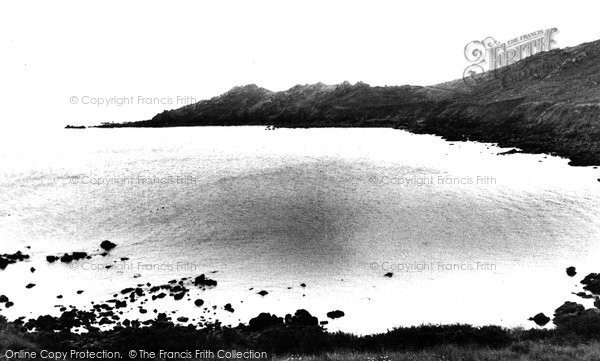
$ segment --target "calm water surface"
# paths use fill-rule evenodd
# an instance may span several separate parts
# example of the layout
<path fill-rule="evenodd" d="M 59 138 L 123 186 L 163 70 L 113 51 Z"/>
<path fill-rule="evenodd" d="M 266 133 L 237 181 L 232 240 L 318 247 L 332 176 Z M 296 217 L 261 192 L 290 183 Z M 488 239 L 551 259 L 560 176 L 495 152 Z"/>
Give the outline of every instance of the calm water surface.
<path fill-rule="evenodd" d="M 205 128 L 64 130 L 21 137 L 4 134 L 0 143 L 0 254 L 24 250 L 33 258 L 0 271 L 0 291 L 16 303 L 13 308 L 0 311 L 10 317 L 57 313 L 57 305 L 87 306 L 91 300 L 105 300 L 118 290 L 141 283 L 161 284 L 175 278 L 210 272 L 220 285 L 209 291 L 194 290 L 192 299 L 202 297 L 208 306 L 219 306 L 215 318 L 234 325 L 264 311 L 284 315 L 303 307 L 323 320 L 327 311 L 341 309 L 347 316 L 329 323 L 328 328 L 363 333 L 384 331 L 395 326 L 428 323 L 460 323 L 531 326 L 527 318 L 539 312 L 550 313 L 565 300 L 576 300 L 577 283 L 587 272 L 600 271 L 600 186 L 598 169 L 569 167 L 564 159 L 540 155 L 496 155 L 505 150 L 489 144 L 448 142 L 436 137 L 388 129 L 281 129 L 269 132 L 260 127 L 209 127 Z M 46 264 L 45 255 L 76 251 L 94 252 L 105 238 L 119 245 L 110 255 L 70 264 Z M 144 307 L 161 311 L 175 310 L 191 318 L 201 313 L 190 301 L 161 300 Z M 577 278 L 567 278 L 564 268 L 573 265 L 579 269 Z M 222 312 L 224 303 L 232 303 L 235 313 Z M 264 289 L 270 293 L 264 298 L 255 293 Z M 25 284 L 36 283 L 36 287 L 27 291 Z"/>

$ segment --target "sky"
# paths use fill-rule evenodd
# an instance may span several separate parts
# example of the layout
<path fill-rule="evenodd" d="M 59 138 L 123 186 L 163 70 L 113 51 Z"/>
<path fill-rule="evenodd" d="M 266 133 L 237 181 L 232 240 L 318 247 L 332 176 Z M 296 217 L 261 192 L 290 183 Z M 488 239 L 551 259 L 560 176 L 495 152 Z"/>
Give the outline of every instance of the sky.
<path fill-rule="evenodd" d="M 297 84 L 321 82 L 328 84 L 362 81 L 372 85 L 430 85 L 462 77 L 463 69 L 469 65 L 462 52 L 468 42 L 491 36 L 502 42 L 540 29 L 558 28 L 555 47 L 566 47 L 600 39 L 599 0 L 543 1 L 538 0 L 493 2 L 456 0 L 386 1 L 382 0 L 352 1 L 221 0 L 217 1 L 15 1 L 4 0 L 0 5 L 0 129 L 42 129 L 63 127 L 67 124 L 97 124 L 103 121 L 132 121 L 148 119 L 160 112 L 220 94 L 235 86 L 253 83 L 271 90 L 285 90 Z"/>

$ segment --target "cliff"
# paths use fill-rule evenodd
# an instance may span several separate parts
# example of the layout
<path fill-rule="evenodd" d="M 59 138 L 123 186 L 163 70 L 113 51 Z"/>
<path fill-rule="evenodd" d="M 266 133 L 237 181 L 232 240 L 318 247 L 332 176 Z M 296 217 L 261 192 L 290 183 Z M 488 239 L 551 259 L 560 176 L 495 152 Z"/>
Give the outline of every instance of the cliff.
<path fill-rule="evenodd" d="M 437 134 L 452 140 L 473 140 L 497 143 L 503 146 L 517 147 L 527 152 L 548 153 L 570 158 L 572 165 L 600 165 L 600 40 L 578 46 L 538 54 L 492 73 L 484 73 L 473 86 L 468 86 L 461 79 L 429 87 L 413 86 L 373 87 L 363 83 L 331 85 L 320 84 L 298 85 L 284 91 L 274 92 L 252 85 L 237 87 L 217 97 L 177 109 L 160 113 L 150 120 L 118 124 L 105 124 L 100 127 L 159 127 L 225 125 L 272 125 L 278 127 L 390 127 L 404 129 L 412 132 Z"/>

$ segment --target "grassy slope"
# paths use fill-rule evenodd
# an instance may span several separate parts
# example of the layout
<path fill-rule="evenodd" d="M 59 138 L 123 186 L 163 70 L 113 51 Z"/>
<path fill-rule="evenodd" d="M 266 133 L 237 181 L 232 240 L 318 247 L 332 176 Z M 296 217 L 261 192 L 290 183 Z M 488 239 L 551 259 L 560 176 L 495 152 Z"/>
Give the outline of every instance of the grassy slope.
<path fill-rule="evenodd" d="M 499 349 L 471 348 L 467 347 L 447 346 L 438 347 L 432 350 L 416 351 L 368 353 L 344 352 L 331 353 L 315 356 L 303 356 L 301 360 L 299 356 L 286 356 L 274 357 L 273 360 L 281 361 L 418 361 L 472 361 L 476 360 L 495 361 L 525 361 L 534 360 L 555 361 L 600 360 L 600 343 L 596 342 L 574 346 L 561 346 L 537 342 L 518 343 L 508 348 Z"/>

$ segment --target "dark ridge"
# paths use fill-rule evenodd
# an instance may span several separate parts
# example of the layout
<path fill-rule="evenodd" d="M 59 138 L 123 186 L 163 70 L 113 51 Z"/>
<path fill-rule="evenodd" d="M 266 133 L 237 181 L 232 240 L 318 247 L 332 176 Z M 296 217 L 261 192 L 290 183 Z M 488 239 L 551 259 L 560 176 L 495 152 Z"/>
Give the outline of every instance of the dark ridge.
<path fill-rule="evenodd" d="M 234 88 L 222 95 L 177 109 L 163 112 L 149 120 L 117 124 L 105 123 L 99 126 L 107 128 L 122 127 L 228 126 L 247 125 L 268 125 L 270 130 L 282 127 L 387 127 L 403 129 L 416 133 L 436 134 L 455 141 L 470 140 L 497 143 L 502 146 L 519 148 L 522 152 L 545 153 L 571 158 L 570 165 L 600 165 L 600 40 L 570 48 L 558 49 L 534 55 L 510 66 L 481 75 L 472 87 L 461 80 L 457 80 L 429 87 L 407 86 L 372 87 L 365 83 L 330 85 L 320 83 L 309 85 L 297 85 L 285 91 L 274 92 L 252 85 Z"/>

